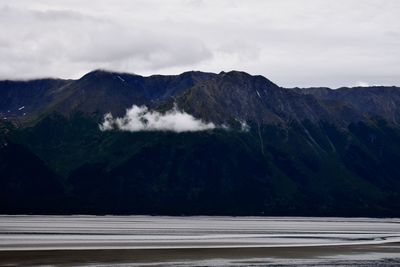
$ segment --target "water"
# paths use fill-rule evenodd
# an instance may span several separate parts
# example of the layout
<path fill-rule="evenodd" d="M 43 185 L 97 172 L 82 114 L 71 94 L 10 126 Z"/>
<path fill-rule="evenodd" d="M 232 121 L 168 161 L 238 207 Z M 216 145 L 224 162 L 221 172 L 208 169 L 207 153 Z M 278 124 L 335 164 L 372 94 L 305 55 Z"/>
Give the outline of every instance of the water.
<path fill-rule="evenodd" d="M 208 266 L 240 266 L 291 265 L 318 266 L 322 264 L 328 266 L 351 266 L 355 265 L 370 266 L 400 266 L 400 219 L 342 218 L 326 218 L 252 217 L 172 217 L 150 216 L 0 216 L 0 265 L 69 265 L 78 266 L 82 265 L 127 266 L 139 265 Z"/>

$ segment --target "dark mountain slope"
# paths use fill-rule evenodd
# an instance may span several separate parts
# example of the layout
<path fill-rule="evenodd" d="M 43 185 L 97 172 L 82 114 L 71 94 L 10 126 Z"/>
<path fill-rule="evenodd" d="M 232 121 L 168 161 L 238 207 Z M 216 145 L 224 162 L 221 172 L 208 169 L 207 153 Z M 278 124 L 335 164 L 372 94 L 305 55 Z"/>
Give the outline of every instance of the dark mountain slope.
<path fill-rule="evenodd" d="M 235 120 L 242 121 L 251 121 L 263 124 L 266 123 L 287 123 L 292 120 L 300 121 L 307 119 L 312 121 L 327 120 L 334 119 L 336 114 L 331 114 L 328 110 L 316 97 L 300 94 L 295 91 L 281 88 L 262 76 L 254 76 L 241 72 L 233 71 L 226 73 L 221 73 L 214 79 L 205 81 L 194 86 L 176 98 L 179 107 L 196 116 L 210 121 L 222 123 L 228 123 Z"/>
<path fill-rule="evenodd" d="M 158 75 L 147 77 L 136 75 L 98 70 L 87 74 L 66 88 L 59 92 L 58 97 L 61 100 L 54 106 L 54 110 L 63 114 L 71 114 L 78 111 L 88 114 L 103 114 L 109 112 L 118 115 L 122 115 L 126 109 L 130 107 L 134 104 L 139 105 L 145 105 L 153 107 L 162 101 L 173 97 L 180 92 L 192 86 L 203 79 L 207 79 L 211 74 L 196 72 L 189 72 L 176 76 L 164 76 Z"/>
<path fill-rule="evenodd" d="M 0 146 L 0 213 L 62 213 L 65 199 L 64 189 L 57 175 L 41 160 L 25 147 L 11 142 L 7 142 L 3 140 Z"/>
<path fill-rule="evenodd" d="M 107 112 L 112 112 L 117 115 L 122 115 L 126 108 L 130 107 L 134 104 L 139 105 L 145 105 L 153 107 L 163 101 L 172 98 L 176 95 L 197 83 L 216 75 L 215 74 L 198 72 L 186 72 L 176 76 L 167 76 L 157 75 L 146 77 L 130 74 L 97 70 L 84 75 L 80 80 L 37 80 L 16 82 L 10 81 L 6 81 L 0 82 L 0 94 L 1 98 L 0 109 L 0 114 L 12 118 L 18 118 L 20 122 L 41 119 L 54 112 L 68 115 L 78 112 L 101 115 Z M 30 120 L 24 118 L 27 114 Z"/>
<path fill-rule="evenodd" d="M 199 118 L 216 123 L 234 124 L 240 121 L 252 121 L 260 124 L 267 123 L 281 123 L 285 124 L 293 120 L 297 121 L 308 120 L 315 122 L 323 120 L 346 125 L 351 122 L 364 121 L 372 117 L 381 117 L 392 123 L 397 123 L 400 115 L 400 111 L 396 104 L 400 101 L 400 89 L 396 87 L 346 88 L 334 90 L 326 88 L 294 89 L 283 89 L 262 76 L 252 76 L 243 72 L 234 71 L 217 74 L 197 72 L 187 72 L 174 76 L 155 75 L 147 77 L 136 75 L 98 70 L 89 73 L 78 80 L 37 80 L 22 82 L 12 82 L 8 81 L 0 82 L 0 89 L 1 99 L 0 112 L 3 117 L 18 118 L 19 121 L 31 121 L 35 122 L 54 112 L 70 115 L 76 112 L 92 115 L 99 119 L 104 113 L 111 112 L 115 115 L 120 116 L 132 105 L 145 105 L 149 107 L 165 111 L 177 103 L 179 107 Z M 7 115 L 8 109 L 12 115 Z M 28 119 L 23 118 L 28 115 Z"/>
<path fill-rule="evenodd" d="M 373 86 L 371 87 L 341 88 L 334 90 L 327 88 L 296 89 L 296 91 L 303 94 L 312 95 L 319 99 L 323 100 L 327 103 L 334 103 L 337 105 L 345 105 L 350 109 L 354 109 L 360 114 L 370 117 L 374 117 L 379 116 L 393 123 L 399 124 L 400 120 L 400 110 L 398 106 L 400 102 L 400 88 L 394 87 Z"/>
<path fill-rule="evenodd" d="M 50 103 L 55 100 L 55 91 L 68 85 L 73 82 L 69 80 L 51 79 L 39 79 L 41 80 L 19 81 L 0 81 L 0 114 L 2 119 L 7 118 L 7 119 L 22 118 L 27 115 L 29 115 L 43 109 L 47 108 Z"/>
<path fill-rule="evenodd" d="M 157 214 L 298 215 L 361 216 L 399 216 L 400 190 L 400 167 L 396 163 L 400 158 L 400 131 L 378 120 L 374 126 L 362 123 L 352 124 L 345 132 L 332 124 L 315 124 L 311 122 L 291 123 L 287 126 L 268 125 L 260 126 L 260 133 L 254 124 L 249 132 L 218 130 L 194 133 L 142 132 L 135 133 L 117 132 L 101 132 L 85 117 L 75 116 L 68 119 L 52 117 L 29 129 L 21 130 L 13 136 L 13 142 L 24 143 L 41 158 L 45 160 L 50 168 L 58 172 L 65 186 L 65 197 L 69 204 L 64 206 L 64 212 L 100 214 L 127 214 L 147 213 Z"/>
<path fill-rule="evenodd" d="M 143 76 L 103 71 L 94 71 L 75 81 L 30 81 L 22 86 L 4 82 L 2 92 L 7 98 L 0 110 L 5 110 L 10 101 L 14 108 L 24 102 L 29 113 L 30 123 L 24 123 L 22 114 L 0 122 L 0 157 L 1 213 L 21 213 L 162 214 L 292 215 L 339 216 L 400 216 L 400 127 L 398 123 L 400 87 L 344 88 L 334 91 L 326 88 L 298 89 L 281 88 L 265 78 L 235 71 L 217 74 L 188 72 L 175 76 Z M 197 132 L 176 133 L 172 132 L 140 132 L 100 131 L 99 127 L 104 113 L 110 112 L 119 117 L 132 104 L 147 105 L 151 110 L 166 111 L 174 105 L 198 118 L 230 127 Z M 244 121 L 248 126 L 245 130 L 240 127 Z"/>

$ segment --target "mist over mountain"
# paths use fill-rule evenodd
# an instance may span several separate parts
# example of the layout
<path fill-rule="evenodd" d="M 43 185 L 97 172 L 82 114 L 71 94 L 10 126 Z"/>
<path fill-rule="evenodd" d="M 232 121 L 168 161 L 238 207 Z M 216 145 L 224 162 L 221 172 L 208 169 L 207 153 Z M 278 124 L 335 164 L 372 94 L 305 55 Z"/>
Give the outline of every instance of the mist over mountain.
<path fill-rule="evenodd" d="M 327 216 L 400 216 L 400 207 L 400 88 L 376 86 L 332 89 L 326 88 L 283 88 L 262 76 L 255 76 L 239 71 L 222 72 L 217 74 L 192 71 L 170 76 L 156 75 L 145 77 L 139 75 L 101 70 L 95 70 L 76 80 L 46 79 L 22 81 L 0 81 L 0 170 L 1 176 L 0 213 L 53 213 L 60 214 L 77 213 L 100 214 L 210 214 L 233 215 L 304 215 Z"/>

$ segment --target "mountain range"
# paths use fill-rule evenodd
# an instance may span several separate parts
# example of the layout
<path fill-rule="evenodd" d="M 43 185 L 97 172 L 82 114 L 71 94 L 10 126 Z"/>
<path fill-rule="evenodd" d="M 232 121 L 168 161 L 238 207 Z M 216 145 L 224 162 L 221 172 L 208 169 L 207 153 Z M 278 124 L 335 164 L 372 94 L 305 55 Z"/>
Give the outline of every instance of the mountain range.
<path fill-rule="evenodd" d="M 282 88 L 264 77 L 237 71 L 223 72 L 217 74 L 194 71 L 168 76 L 156 75 L 145 77 L 133 74 L 95 70 L 76 80 L 44 79 L 21 81 L 0 81 L 0 213 L 83 214 L 261 215 L 354 216 L 400 216 L 400 99 L 400 88 L 379 86 L 330 89 L 326 88 Z"/>

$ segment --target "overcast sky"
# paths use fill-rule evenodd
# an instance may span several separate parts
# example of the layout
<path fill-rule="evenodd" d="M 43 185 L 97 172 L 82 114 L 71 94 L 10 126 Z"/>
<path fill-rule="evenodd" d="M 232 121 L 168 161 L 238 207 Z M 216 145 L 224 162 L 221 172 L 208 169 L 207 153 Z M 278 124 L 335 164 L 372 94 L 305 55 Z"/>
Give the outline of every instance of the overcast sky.
<path fill-rule="evenodd" d="M 279 85 L 288 87 L 325 86 L 335 87 L 362 84 L 400 85 L 400 0 L 265 0 L 255 1 L 181 0 L 138 1 L 124 0 L 0 0 L 0 79 L 48 77 L 78 78 L 90 70 L 101 68 L 147 75 L 158 73 L 163 74 L 176 74 L 189 70 L 197 70 L 213 72 L 240 70 L 265 76 Z"/>

